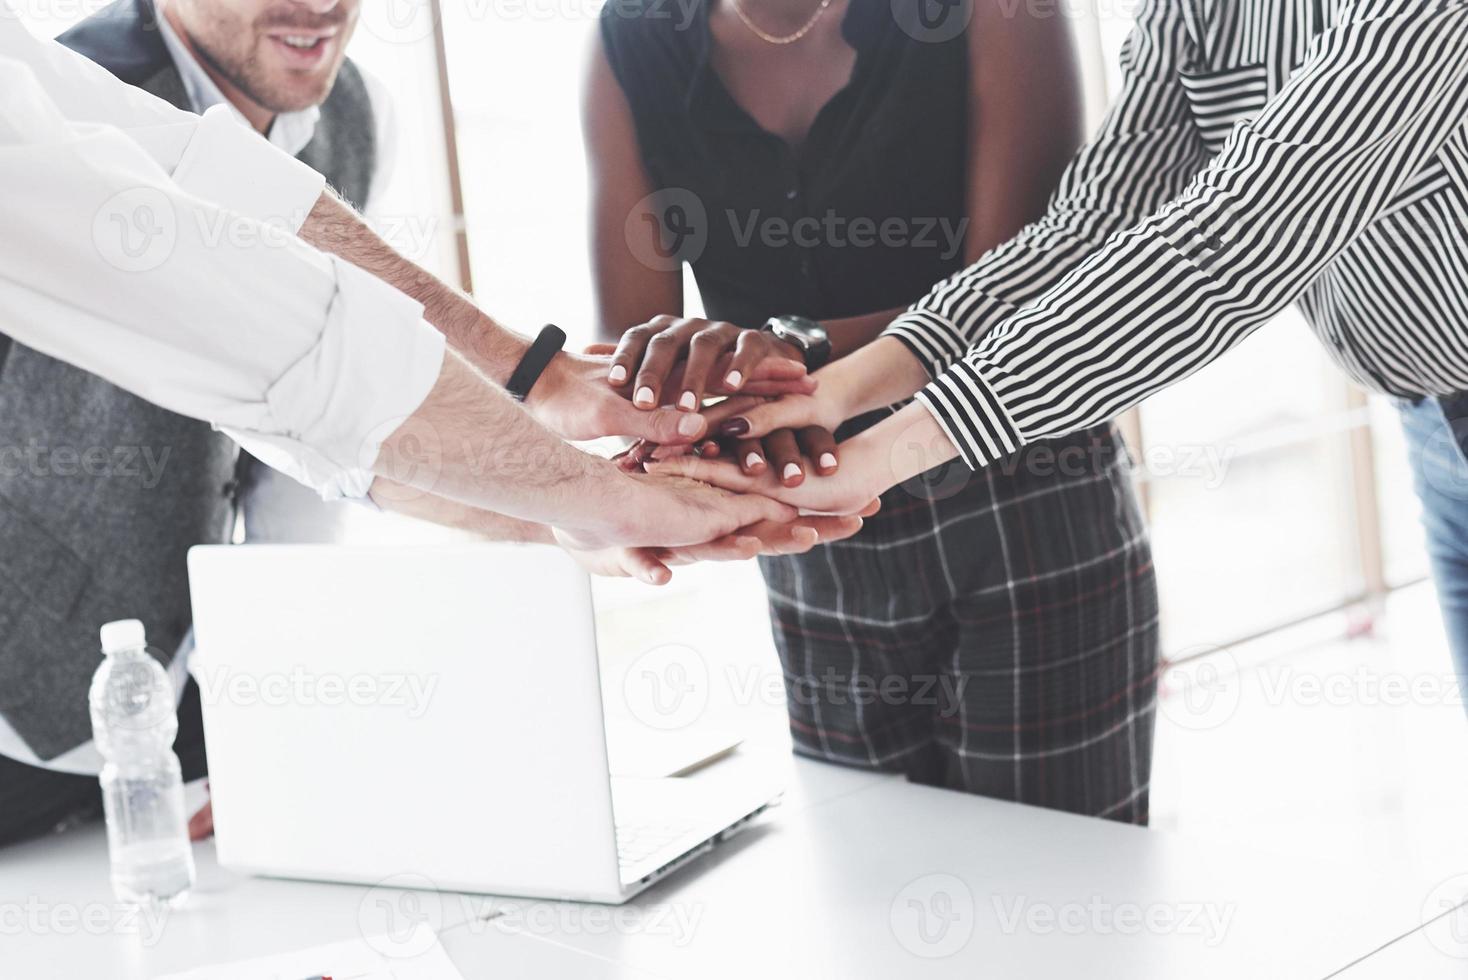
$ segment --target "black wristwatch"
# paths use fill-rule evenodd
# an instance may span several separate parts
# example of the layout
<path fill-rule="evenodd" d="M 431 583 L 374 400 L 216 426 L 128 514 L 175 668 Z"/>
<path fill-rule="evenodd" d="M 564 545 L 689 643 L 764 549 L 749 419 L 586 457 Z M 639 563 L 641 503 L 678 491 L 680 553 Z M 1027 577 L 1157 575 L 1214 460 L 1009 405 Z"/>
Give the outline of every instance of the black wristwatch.
<path fill-rule="evenodd" d="M 506 391 L 518 402 L 524 402 L 535 384 L 556 354 L 562 350 L 567 339 L 565 332 L 553 324 L 547 324 L 542 330 L 515 368 L 505 386 Z"/>
<path fill-rule="evenodd" d="M 783 315 L 770 318 L 761 329 L 772 334 L 777 338 L 794 346 L 801 351 L 808 371 L 816 371 L 830 360 L 832 349 L 827 332 L 817 321 L 806 317 L 793 315 Z"/>

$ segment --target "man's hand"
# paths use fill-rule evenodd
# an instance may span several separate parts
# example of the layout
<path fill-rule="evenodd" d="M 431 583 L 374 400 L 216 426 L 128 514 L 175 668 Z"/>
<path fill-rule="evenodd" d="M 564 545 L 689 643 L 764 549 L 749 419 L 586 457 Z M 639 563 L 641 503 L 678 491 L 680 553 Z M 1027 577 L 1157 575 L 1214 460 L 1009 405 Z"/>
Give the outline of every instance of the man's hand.
<path fill-rule="evenodd" d="M 877 511 L 880 503 L 873 501 L 860 514 L 847 516 L 808 516 L 790 523 L 764 522 L 744 528 L 717 541 L 677 549 L 617 547 L 585 552 L 562 542 L 565 549 L 592 574 L 613 577 L 632 577 L 651 585 L 662 585 L 671 580 L 673 567 L 708 561 L 723 562 L 748 560 L 761 555 L 800 555 L 821 544 L 845 539 L 857 533 L 863 525 L 863 519 Z M 561 542 L 563 535 L 556 531 L 556 539 Z"/>

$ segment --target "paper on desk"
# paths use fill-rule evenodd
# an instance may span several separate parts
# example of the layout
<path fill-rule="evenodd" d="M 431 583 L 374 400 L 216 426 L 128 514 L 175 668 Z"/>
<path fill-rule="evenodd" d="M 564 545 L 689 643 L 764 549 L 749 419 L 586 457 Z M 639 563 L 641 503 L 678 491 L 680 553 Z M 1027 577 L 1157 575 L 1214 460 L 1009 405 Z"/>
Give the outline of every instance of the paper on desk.
<path fill-rule="evenodd" d="M 417 927 L 428 935 L 415 935 L 405 944 L 400 937 L 375 936 L 339 942 L 282 954 L 201 967 L 161 977 L 156 980 L 314 980 L 319 977 L 334 980 L 463 980 L 462 975 L 452 963 L 430 927 L 421 923 Z M 379 951 L 398 949 L 424 950 L 416 956 L 395 958 Z"/>

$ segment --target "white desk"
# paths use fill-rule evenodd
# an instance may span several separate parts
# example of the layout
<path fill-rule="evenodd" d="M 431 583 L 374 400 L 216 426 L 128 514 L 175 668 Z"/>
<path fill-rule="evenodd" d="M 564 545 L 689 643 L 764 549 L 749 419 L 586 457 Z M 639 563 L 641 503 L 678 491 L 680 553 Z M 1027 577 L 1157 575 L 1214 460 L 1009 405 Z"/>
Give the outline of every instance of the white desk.
<path fill-rule="evenodd" d="M 449 955 L 467 977 L 771 977 L 836 978 L 931 976 L 1018 978 L 1321 978 L 1420 925 L 1424 887 L 1344 866 L 1321 866 L 1263 853 L 1229 851 L 1159 833 L 906 784 L 901 780 L 796 760 L 788 800 L 759 826 L 621 909 L 247 878 L 217 868 L 211 844 L 197 846 L 201 883 L 189 906 L 157 924 L 118 915 L 106 882 L 105 843 L 99 826 L 0 851 L 0 974 L 18 978 L 99 976 L 137 977 L 387 931 L 419 913 L 438 928 Z M 1462 963 L 1437 954 L 1448 976 L 1463 976 Z"/>

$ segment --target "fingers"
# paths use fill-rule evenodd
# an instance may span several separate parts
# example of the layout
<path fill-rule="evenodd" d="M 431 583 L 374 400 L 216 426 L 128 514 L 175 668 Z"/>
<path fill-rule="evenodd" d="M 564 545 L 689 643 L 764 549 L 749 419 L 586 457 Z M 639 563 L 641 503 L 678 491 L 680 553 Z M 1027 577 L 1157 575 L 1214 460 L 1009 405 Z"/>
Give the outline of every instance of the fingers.
<path fill-rule="evenodd" d="M 705 409 L 702 414 L 708 421 L 711 427 L 716 428 L 720 423 L 736 416 L 741 416 L 764 402 L 764 398 L 739 395 L 728 398 Z M 743 433 L 726 433 L 730 435 L 736 436 Z"/>
<path fill-rule="evenodd" d="M 697 441 L 705 435 L 709 424 L 701 414 L 682 412 L 669 408 L 647 411 L 639 410 L 622 398 L 609 395 L 603 408 L 605 414 L 598 419 L 598 425 L 608 434 L 640 439 L 655 443 L 682 445 Z"/>
<path fill-rule="evenodd" d="M 684 411 L 696 411 L 701 404 L 706 388 L 719 384 L 719 379 L 712 377 L 722 355 L 740 340 L 740 335 L 747 332 L 730 323 L 719 322 L 708 325 L 694 333 L 688 344 L 687 360 L 683 373 L 683 389 L 678 395 L 677 406 Z"/>
<path fill-rule="evenodd" d="M 619 563 L 624 573 L 649 585 L 660 586 L 671 580 L 672 574 L 671 570 L 659 557 L 656 549 L 644 548 L 625 548 L 620 552 Z"/>
<path fill-rule="evenodd" d="M 622 387 L 629 383 L 637 366 L 642 360 L 643 354 L 652 337 L 669 325 L 673 318 L 657 318 L 649 323 L 635 326 L 625 331 L 613 352 L 611 365 L 609 369 L 608 380 L 615 387 Z M 660 323 L 664 320 L 670 323 Z"/>
<path fill-rule="evenodd" d="M 685 348 L 694 330 L 694 322 L 683 320 L 652 336 L 647 342 L 640 366 L 637 370 L 634 385 L 633 404 L 642 409 L 653 408 L 661 403 L 664 388 L 669 376 L 682 357 Z M 697 407 L 695 402 L 686 412 Z"/>
<path fill-rule="evenodd" d="M 595 343 L 585 347 L 583 350 L 584 355 L 599 357 L 608 356 L 614 353 L 617 349 L 617 345 L 605 343 Z"/>
<path fill-rule="evenodd" d="M 706 543 L 672 550 L 672 554 L 678 561 L 740 561 L 752 559 L 762 553 L 763 545 L 759 537 L 751 535 L 744 530 L 728 536 Z"/>
<path fill-rule="evenodd" d="M 710 460 L 685 455 L 674 459 L 646 464 L 648 472 L 664 475 L 682 476 L 737 493 L 746 493 L 757 489 L 760 480 L 743 472 L 739 465 L 722 459 Z M 756 523 L 747 520 L 745 524 Z"/>
<path fill-rule="evenodd" d="M 211 800 L 206 802 L 201 809 L 194 814 L 188 821 L 188 833 L 190 841 L 201 841 L 213 835 L 214 829 Z"/>
<path fill-rule="evenodd" d="M 723 381 L 727 391 L 741 391 L 745 381 L 754 376 L 756 367 L 762 365 L 767 359 L 800 364 L 803 370 L 804 365 L 778 353 L 774 346 L 775 338 L 770 334 L 760 331 L 746 330 L 736 338 L 733 357 Z"/>
<path fill-rule="evenodd" d="M 720 411 L 707 413 L 716 435 L 754 438 L 767 435 L 777 429 L 788 428 L 802 428 L 813 423 L 815 412 L 814 400 L 806 396 L 791 396 L 769 401 L 761 401 L 739 410 L 717 406 Z"/>
<path fill-rule="evenodd" d="M 807 426 L 796 431 L 796 440 L 806 459 L 810 460 L 815 467 L 818 475 L 826 476 L 835 472 L 839 465 L 835 438 L 830 431 L 820 426 Z"/>
<path fill-rule="evenodd" d="M 734 458 L 746 474 L 753 476 L 760 476 L 764 474 L 768 466 L 762 443 L 758 440 L 739 440 L 735 443 Z"/>
<path fill-rule="evenodd" d="M 805 474 L 800 451 L 794 431 L 789 429 L 777 429 L 766 436 L 764 440 L 765 449 L 773 471 L 784 486 L 795 487 L 804 482 Z"/>

